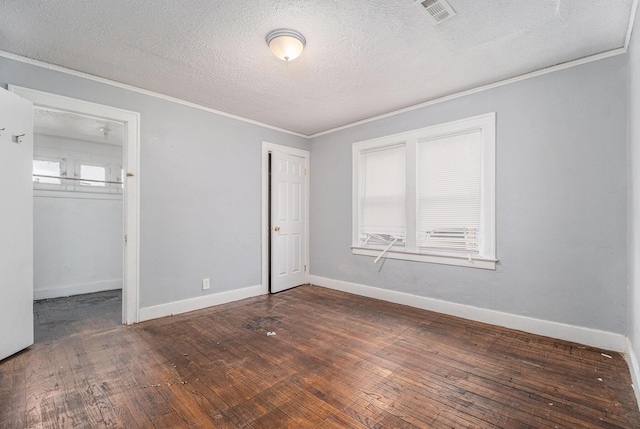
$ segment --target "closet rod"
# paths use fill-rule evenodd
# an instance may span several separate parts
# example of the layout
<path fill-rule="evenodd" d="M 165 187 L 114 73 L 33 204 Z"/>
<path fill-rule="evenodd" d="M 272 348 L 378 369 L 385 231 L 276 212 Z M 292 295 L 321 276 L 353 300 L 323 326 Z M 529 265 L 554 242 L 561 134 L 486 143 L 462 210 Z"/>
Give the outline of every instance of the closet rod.
<path fill-rule="evenodd" d="M 112 181 L 105 181 L 89 179 L 78 178 L 62 176 L 54 176 L 37 174 L 33 174 L 33 177 L 37 177 L 48 178 L 64 180 L 72 180 L 79 181 L 96 183 L 115 184 L 121 185 L 124 182 Z"/>

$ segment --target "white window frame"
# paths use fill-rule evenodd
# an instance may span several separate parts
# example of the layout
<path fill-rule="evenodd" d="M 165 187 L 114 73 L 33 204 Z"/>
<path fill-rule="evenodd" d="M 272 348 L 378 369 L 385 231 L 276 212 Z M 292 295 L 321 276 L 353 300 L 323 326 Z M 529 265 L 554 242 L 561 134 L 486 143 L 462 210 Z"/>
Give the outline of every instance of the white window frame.
<path fill-rule="evenodd" d="M 496 233 L 495 228 L 496 214 L 495 205 L 496 119 L 496 113 L 492 112 L 487 114 L 375 139 L 354 143 L 352 149 L 353 174 L 352 179 L 352 254 L 376 257 L 376 263 L 380 257 L 412 261 L 433 263 L 496 270 Z M 474 255 L 467 255 L 444 252 L 419 250 L 417 244 L 417 146 L 419 141 L 441 137 L 478 129 L 482 130 L 481 191 L 481 239 L 479 253 Z M 359 232 L 361 181 L 360 174 L 363 153 L 375 149 L 390 148 L 402 144 L 406 147 L 406 241 L 405 246 L 368 245 L 364 247 L 360 242 Z"/>
<path fill-rule="evenodd" d="M 96 154 L 87 152 L 80 152 L 44 147 L 34 147 L 34 159 L 64 161 L 64 173 L 62 177 L 79 178 L 80 170 L 80 165 L 92 165 L 106 168 L 106 181 L 117 182 L 122 182 L 122 162 L 119 158 L 109 155 Z M 62 184 L 43 184 L 34 182 L 34 197 L 42 197 L 88 199 L 122 199 L 123 189 L 122 184 L 108 183 L 103 187 L 81 185 L 79 180 L 62 179 Z"/>
<path fill-rule="evenodd" d="M 34 189 L 51 190 L 64 190 L 66 187 L 65 179 L 67 172 L 67 159 L 63 157 L 48 156 L 36 154 L 34 154 L 33 159 L 35 161 L 41 161 L 60 162 L 60 170 L 58 175 L 60 182 L 59 184 L 45 183 L 33 181 L 33 185 Z"/>
<path fill-rule="evenodd" d="M 81 174 L 82 166 L 95 167 L 103 168 L 105 173 L 105 178 L 102 186 L 87 184 L 83 183 L 82 180 L 74 180 L 74 189 L 79 192 L 111 192 L 111 187 L 108 181 L 111 181 L 110 172 L 110 164 L 103 160 L 95 160 L 75 159 L 74 179 L 82 179 Z"/>

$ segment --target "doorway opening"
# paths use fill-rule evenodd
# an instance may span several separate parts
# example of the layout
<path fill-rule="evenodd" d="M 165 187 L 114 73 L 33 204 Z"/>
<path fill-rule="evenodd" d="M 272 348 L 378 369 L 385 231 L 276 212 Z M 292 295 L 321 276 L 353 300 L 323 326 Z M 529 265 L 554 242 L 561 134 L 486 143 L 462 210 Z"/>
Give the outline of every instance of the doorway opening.
<path fill-rule="evenodd" d="M 34 233 L 38 234 L 37 228 L 49 227 L 60 222 L 70 223 L 72 238 L 58 245 L 58 255 L 46 252 L 34 269 L 47 268 L 48 258 L 63 259 L 73 265 L 57 266 L 59 278 L 65 280 L 38 290 L 38 280 L 34 279 L 36 299 L 51 294 L 62 285 L 66 295 L 103 290 L 122 288 L 122 323 L 129 324 L 139 321 L 139 136 L 139 113 L 40 91 L 9 85 L 9 90 L 33 103 L 36 118 L 34 131 L 39 141 L 34 146 L 34 200 L 39 193 L 42 205 L 56 206 L 59 210 L 40 211 L 40 217 L 34 224 Z M 55 240 L 54 233 L 43 230 L 39 237 L 44 240 Z M 97 133 L 93 142 L 87 135 L 90 130 Z M 53 125 L 55 118 L 68 126 Z M 80 130 L 71 131 L 69 124 L 76 124 Z M 80 226 L 80 220 L 91 220 L 85 226 Z M 98 240 L 89 240 L 87 235 L 98 236 Z M 93 253 L 94 259 L 86 258 L 86 253 Z M 107 217 L 112 212 L 120 215 Z M 113 278 L 117 269 L 120 274 Z M 80 276 L 86 274 L 81 282 Z M 58 128 L 57 134 L 52 130 Z"/>
<path fill-rule="evenodd" d="M 37 106 L 34 109 L 33 201 L 34 215 L 34 300 L 39 301 L 79 295 L 93 294 L 84 300 L 86 309 L 90 311 L 92 303 L 97 310 L 105 299 L 112 307 L 117 304 L 121 307 L 121 293 L 123 285 L 124 220 L 123 199 L 124 122 Z M 44 329 L 49 325 L 55 326 L 59 324 L 53 310 L 48 315 L 53 319 L 49 322 L 39 318 L 37 328 Z M 56 308 L 63 309 L 67 300 L 58 300 Z M 121 308 L 112 317 L 122 320 Z M 70 314 L 70 309 L 59 312 Z"/>

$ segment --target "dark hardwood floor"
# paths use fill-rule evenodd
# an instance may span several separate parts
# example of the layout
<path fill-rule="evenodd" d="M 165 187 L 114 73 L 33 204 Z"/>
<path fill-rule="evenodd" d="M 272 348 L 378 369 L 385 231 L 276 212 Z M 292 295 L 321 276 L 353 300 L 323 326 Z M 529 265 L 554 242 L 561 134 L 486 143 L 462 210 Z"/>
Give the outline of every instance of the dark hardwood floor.
<path fill-rule="evenodd" d="M 311 286 L 303 286 L 274 295 L 262 296 L 177 316 L 163 318 L 131 326 L 119 326 L 119 297 L 91 296 L 41 302 L 36 305 L 36 345 L 0 363 L 0 428 L 90 428 L 111 427 L 134 428 L 596 428 L 640 428 L 640 417 L 626 363 L 620 354 Z M 99 302 L 89 306 L 87 299 Z"/>

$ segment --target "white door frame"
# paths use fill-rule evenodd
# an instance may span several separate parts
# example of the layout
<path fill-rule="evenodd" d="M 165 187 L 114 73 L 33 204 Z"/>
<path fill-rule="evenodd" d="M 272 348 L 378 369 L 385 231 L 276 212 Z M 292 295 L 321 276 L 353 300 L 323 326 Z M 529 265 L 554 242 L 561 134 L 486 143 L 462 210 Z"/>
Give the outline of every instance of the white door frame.
<path fill-rule="evenodd" d="M 50 108 L 108 119 L 124 123 L 125 131 L 125 138 L 123 152 L 123 158 L 126 184 L 123 197 L 124 233 L 126 237 L 126 243 L 123 236 L 123 305 L 122 318 L 123 324 L 131 324 L 139 321 L 139 217 L 140 183 L 139 170 L 140 113 L 63 96 L 8 84 L 8 89 L 14 93 L 33 102 L 35 106 Z"/>
<path fill-rule="evenodd" d="M 305 263 L 306 267 L 305 276 L 305 282 L 308 282 L 309 271 L 310 267 L 309 262 L 309 202 L 310 152 L 305 150 L 284 146 L 263 141 L 262 146 L 262 226 L 261 234 L 262 240 L 262 260 L 261 264 L 262 272 L 262 286 L 264 295 L 269 293 L 269 237 L 270 233 L 269 216 L 269 153 L 275 151 L 304 158 L 304 167 L 306 171 L 305 186 L 305 233 L 306 237 L 305 244 Z"/>

